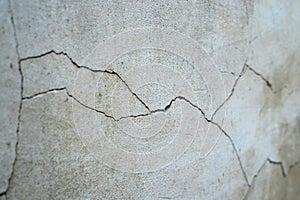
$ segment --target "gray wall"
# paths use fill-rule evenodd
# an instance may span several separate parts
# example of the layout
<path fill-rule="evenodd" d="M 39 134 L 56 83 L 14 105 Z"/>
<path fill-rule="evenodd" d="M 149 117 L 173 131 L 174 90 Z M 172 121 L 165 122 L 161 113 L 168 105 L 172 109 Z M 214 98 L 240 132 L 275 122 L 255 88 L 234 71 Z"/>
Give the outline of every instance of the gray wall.
<path fill-rule="evenodd" d="M 300 167 L 298 163 L 300 154 L 300 11 L 300 1 L 269 0 L 265 1 L 240 0 L 218 1 L 87 1 L 30 1 L 0 0 L 1 23 L 0 46 L 0 90 L 0 199 L 192 199 L 298 199 L 300 195 Z"/>

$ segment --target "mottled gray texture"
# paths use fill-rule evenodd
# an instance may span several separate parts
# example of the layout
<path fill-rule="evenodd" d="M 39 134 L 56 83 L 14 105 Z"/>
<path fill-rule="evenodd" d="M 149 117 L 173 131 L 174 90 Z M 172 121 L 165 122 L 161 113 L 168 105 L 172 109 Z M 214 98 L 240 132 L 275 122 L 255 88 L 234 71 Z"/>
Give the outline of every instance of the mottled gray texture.
<path fill-rule="evenodd" d="M 263 1 L 181 1 L 177 2 L 89 1 L 2 1 L 0 7 L 1 19 L 0 62 L 1 68 L 0 123 L 0 199 L 212 199 L 295 199 L 299 198 L 300 116 L 300 74 L 299 61 L 300 1 L 287 2 L 282 0 Z"/>
<path fill-rule="evenodd" d="M 16 133 L 18 121 L 18 114 L 20 102 L 20 75 L 18 71 L 18 59 L 16 49 L 16 45 L 13 28 L 11 21 L 11 15 L 8 1 L 0 1 L 0 33 L 0 44 L 1 48 L 0 55 L 0 85 L 1 89 L 0 98 L 0 161 L 1 164 L 0 169 L 0 194 L 5 192 L 8 186 L 8 181 L 11 175 L 12 171 L 12 165 L 15 159 L 15 145 L 17 141 Z"/>

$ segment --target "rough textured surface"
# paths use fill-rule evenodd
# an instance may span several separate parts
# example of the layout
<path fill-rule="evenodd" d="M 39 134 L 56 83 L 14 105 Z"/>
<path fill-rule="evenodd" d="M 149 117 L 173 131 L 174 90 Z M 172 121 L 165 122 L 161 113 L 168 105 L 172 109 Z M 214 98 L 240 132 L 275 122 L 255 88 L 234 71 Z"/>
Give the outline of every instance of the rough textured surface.
<path fill-rule="evenodd" d="M 4 193 L 8 185 L 8 181 L 12 172 L 12 165 L 15 159 L 15 145 L 17 141 L 16 133 L 18 122 L 18 114 L 20 102 L 20 75 L 18 69 L 18 58 L 16 50 L 16 42 L 14 36 L 14 32 L 13 27 L 11 21 L 11 16 L 9 4 L 7 1 L 0 1 L 0 13 L 1 17 L 0 28 L 0 44 L 1 48 L 0 55 L 0 82 L 1 86 L 0 101 L 0 148 L 0 194 Z"/>
<path fill-rule="evenodd" d="M 0 199 L 298 199 L 300 184 L 299 166 L 300 150 L 300 48 L 299 44 L 300 14 L 300 1 L 287 2 L 278 0 L 266 1 L 182 1 L 176 2 L 90 1 L 84 3 L 80 1 L 10 1 L 2 0 L 0 8 L 1 18 L 0 62 L 1 68 L 0 123 Z"/>
<path fill-rule="evenodd" d="M 280 166 L 269 163 L 271 162 L 266 162 L 260 170 L 259 173 L 255 179 L 252 187 L 247 194 L 246 199 L 284 199 L 295 200 L 299 199 L 300 194 L 299 187 L 299 171 L 300 173 L 299 165 L 295 165 L 289 172 L 289 174 L 285 177 L 282 176 L 282 172 Z M 265 187 L 260 187 L 263 185 Z"/>

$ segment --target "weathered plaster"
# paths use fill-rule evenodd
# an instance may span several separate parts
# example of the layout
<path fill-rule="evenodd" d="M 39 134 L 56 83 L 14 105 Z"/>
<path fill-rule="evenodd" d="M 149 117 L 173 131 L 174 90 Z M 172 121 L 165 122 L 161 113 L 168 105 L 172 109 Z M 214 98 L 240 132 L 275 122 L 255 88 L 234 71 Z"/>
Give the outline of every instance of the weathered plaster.
<path fill-rule="evenodd" d="M 0 179 L 1 199 L 50 199 L 54 198 L 71 199 L 262 199 L 296 199 L 299 185 L 296 178 L 299 173 L 300 140 L 299 93 L 299 51 L 297 30 L 299 29 L 298 2 L 272 1 L 215 2 L 141 3 L 107 1 L 99 3 L 89 2 L 83 5 L 79 2 L 18 2 L 2 1 L 1 43 L 8 51 L 1 51 L 1 113 L 1 139 L 1 162 Z"/>

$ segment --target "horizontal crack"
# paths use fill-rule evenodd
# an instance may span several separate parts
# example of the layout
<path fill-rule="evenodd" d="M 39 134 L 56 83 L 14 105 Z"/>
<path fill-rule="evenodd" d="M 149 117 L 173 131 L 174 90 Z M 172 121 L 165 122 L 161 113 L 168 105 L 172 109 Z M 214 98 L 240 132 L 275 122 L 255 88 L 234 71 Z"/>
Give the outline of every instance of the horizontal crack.
<path fill-rule="evenodd" d="M 115 121 L 119 121 L 123 119 L 130 118 L 135 118 L 147 116 L 155 113 L 164 112 L 171 108 L 172 104 L 176 102 L 174 101 L 180 100 L 184 101 L 190 105 L 195 108 L 202 113 L 207 122 L 211 122 L 211 120 L 207 118 L 203 110 L 199 107 L 186 98 L 182 96 L 178 96 L 172 99 L 165 107 L 160 109 L 150 110 L 149 112 L 140 114 L 134 115 L 123 116 L 119 118 L 114 118 L 116 117 L 107 114 L 103 111 L 99 110 L 84 104 L 68 91 L 67 87 L 62 87 L 60 88 L 53 88 L 46 91 L 40 92 L 30 96 L 24 97 L 22 98 L 23 102 L 24 100 L 28 100 L 45 95 L 49 93 L 55 92 L 58 91 L 66 91 L 67 96 L 68 96 L 73 99 L 78 103 L 86 108 L 94 111 L 114 120 Z"/>

